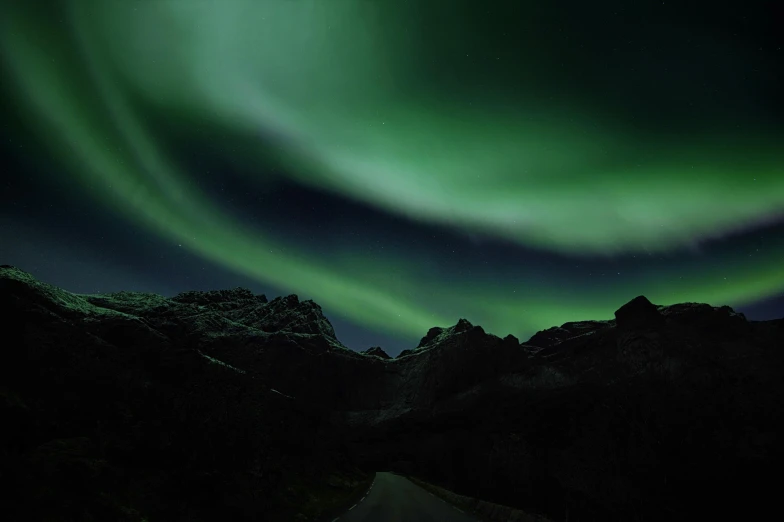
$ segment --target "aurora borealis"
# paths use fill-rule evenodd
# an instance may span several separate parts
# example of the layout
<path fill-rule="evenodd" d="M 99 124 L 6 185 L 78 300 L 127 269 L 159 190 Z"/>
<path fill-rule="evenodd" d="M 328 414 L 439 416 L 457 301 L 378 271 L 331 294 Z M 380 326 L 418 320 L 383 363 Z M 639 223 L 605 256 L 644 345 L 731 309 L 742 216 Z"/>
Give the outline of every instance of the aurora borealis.
<path fill-rule="evenodd" d="M 538 330 L 572 320 L 609 318 L 618 306 L 641 293 L 657 304 L 698 301 L 753 311 L 752 318 L 784 317 L 784 125 L 780 7 L 753 1 L 736 8 L 685 6 L 667 2 L 512 2 L 365 0 L 65 0 L 45 3 L 3 1 L 0 16 L 4 102 L 3 155 L 8 180 L 0 213 L 0 258 L 68 290 L 92 292 L 97 271 L 112 271 L 117 290 L 142 288 L 163 293 L 225 287 L 237 281 L 272 295 L 295 293 L 320 303 L 346 345 L 364 350 L 374 334 L 392 355 L 409 346 L 432 326 L 453 324 L 462 316 L 500 336 L 511 333 L 525 339 Z M 44 251 L 57 252 L 85 269 L 64 272 Z"/>

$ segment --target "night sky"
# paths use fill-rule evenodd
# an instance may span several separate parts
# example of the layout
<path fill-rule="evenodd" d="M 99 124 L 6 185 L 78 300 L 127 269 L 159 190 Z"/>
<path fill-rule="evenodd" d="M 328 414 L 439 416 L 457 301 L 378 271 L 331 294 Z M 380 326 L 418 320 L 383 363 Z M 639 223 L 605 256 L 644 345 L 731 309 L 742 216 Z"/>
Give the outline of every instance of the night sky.
<path fill-rule="evenodd" d="M 693 301 L 732 306 L 754 320 L 784 317 L 784 47 L 781 1 L 692 2 L 684 1 L 270 0 L 96 0 L 30 1 L 0 0 L 1 128 L 0 263 L 16 265 L 44 281 L 74 292 L 150 291 L 163 294 L 244 286 L 271 297 L 293 293 L 320 303 L 344 344 L 359 351 L 378 344 L 392 355 L 414 346 L 430 327 L 453 325 L 461 316 L 497 335 L 513 334 L 525 340 L 536 331 L 571 320 L 610 318 L 617 307 L 641 293 L 657 304 Z"/>

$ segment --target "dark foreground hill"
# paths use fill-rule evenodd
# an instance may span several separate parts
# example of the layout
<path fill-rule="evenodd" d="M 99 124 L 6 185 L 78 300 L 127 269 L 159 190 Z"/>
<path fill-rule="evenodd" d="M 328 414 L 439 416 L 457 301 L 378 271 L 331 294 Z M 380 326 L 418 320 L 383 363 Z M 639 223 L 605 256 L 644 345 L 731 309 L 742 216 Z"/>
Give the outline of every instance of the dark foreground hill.
<path fill-rule="evenodd" d="M 766 516 L 779 495 L 784 397 L 784 321 L 751 322 L 729 308 L 690 303 L 658 308 L 640 296 L 619 309 L 614 320 L 569 323 L 540 332 L 523 345 L 511 335 L 501 339 L 462 319 L 452 327 L 430 329 L 417 347 L 391 360 L 378 346 L 360 354 L 344 348 L 317 304 L 290 296 L 269 301 L 244 289 L 183 293 L 171 299 L 152 294 L 76 295 L 39 282 L 20 269 L 0 267 L 0 315 L 3 357 L 0 367 L 0 480 L 7 484 L 4 519 L 13 521 L 120 520 L 134 521 L 307 520 L 334 513 L 375 470 L 395 469 L 466 495 L 544 515 L 551 520 L 654 521 Z"/>

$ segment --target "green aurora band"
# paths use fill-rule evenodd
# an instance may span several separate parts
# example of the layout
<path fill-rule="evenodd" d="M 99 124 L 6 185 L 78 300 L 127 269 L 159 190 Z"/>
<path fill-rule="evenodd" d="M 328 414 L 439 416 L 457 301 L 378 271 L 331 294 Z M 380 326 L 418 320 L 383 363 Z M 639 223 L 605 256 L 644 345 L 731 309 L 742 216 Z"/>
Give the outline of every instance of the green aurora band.
<path fill-rule="evenodd" d="M 511 294 L 500 282 L 445 282 L 437 266 L 424 266 L 415 252 L 389 251 L 383 256 L 345 250 L 318 260 L 227 215 L 188 182 L 188 177 L 142 121 L 139 100 L 159 111 L 255 137 L 275 136 L 277 158 L 298 183 L 338 194 L 417 221 L 493 236 L 559 255 L 629 255 L 642 252 L 673 253 L 780 216 L 784 207 L 784 136 L 773 131 L 717 128 L 710 132 L 659 136 L 575 100 L 544 100 L 532 89 L 507 100 L 472 92 L 441 93 L 422 78 L 414 3 L 350 0 L 235 0 L 70 1 L 61 4 L 61 20 L 48 20 L 29 3 L 7 2 L 0 7 L 3 68 L 22 110 L 38 123 L 38 135 L 68 169 L 69 181 L 102 203 L 210 260 L 282 289 L 311 296 L 328 310 L 365 325 L 415 338 L 435 324 L 448 325 L 463 315 L 494 333 L 523 335 L 570 320 L 609 317 L 620 304 L 641 292 L 657 303 L 690 301 L 747 303 L 784 290 L 784 241 L 767 246 L 763 255 L 726 254 L 706 268 L 695 263 L 676 272 L 648 271 L 608 283 L 598 292 L 554 290 L 553 283 L 529 275 L 523 265 L 515 276 L 520 291 Z M 532 53 L 515 65 L 538 75 L 541 58 Z M 268 177 L 252 180 L 260 185 L 275 182 Z"/>

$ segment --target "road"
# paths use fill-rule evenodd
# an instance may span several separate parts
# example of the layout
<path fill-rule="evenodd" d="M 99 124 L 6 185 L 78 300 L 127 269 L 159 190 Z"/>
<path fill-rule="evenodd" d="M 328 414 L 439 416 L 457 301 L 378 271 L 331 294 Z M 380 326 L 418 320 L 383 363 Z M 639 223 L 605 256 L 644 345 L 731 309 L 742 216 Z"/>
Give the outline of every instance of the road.
<path fill-rule="evenodd" d="M 478 522 L 478 518 L 465 513 L 409 481 L 405 478 L 388 472 L 378 472 L 374 481 L 366 495 L 344 514 L 336 518 L 332 522 Z"/>

